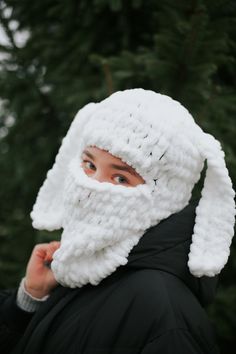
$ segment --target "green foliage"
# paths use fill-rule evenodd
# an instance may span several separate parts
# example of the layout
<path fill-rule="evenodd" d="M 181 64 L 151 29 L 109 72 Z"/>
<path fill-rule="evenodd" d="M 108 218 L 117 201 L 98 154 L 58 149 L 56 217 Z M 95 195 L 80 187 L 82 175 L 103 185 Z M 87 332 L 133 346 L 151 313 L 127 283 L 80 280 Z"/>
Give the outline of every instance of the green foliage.
<path fill-rule="evenodd" d="M 0 23 L 9 39 L 9 44 L 0 45 L 0 53 L 5 55 L 0 64 L 0 161 L 1 171 L 0 178 L 2 187 L 0 191 L 0 287 L 15 287 L 24 273 L 27 262 L 33 247 L 36 243 L 59 238 L 61 232 L 49 233 L 37 231 L 32 228 L 29 214 L 40 186 L 53 162 L 61 141 L 78 109 L 88 102 L 100 100 L 116 90 L 137 87 L 152 89 L 176 98 L 188 108 L 202 128 L 213 135 L 221 142 L 226 155 L 226 163 L 234 184 L 236 180 L 236 127 L 235 123 L 236 103 L 235 89 L 236 77 L 235 62 L 236 42 L 236 3 L 232 0 L 168 0 L 162 1 L 126 0 L 56 1 L 4 0 L 0 5 Z M 235 345 L 235 288 L 232 284 L 236 274 L 235 252 L 236 246 L 232 243 L 230 259 L 221 276 L 221 283 L 215 303 L 208 310 L 215 324 L 222 347 L 222 353 L 230 353 L 228 343 Z M 29 37 L 24 45 L 18 45 L 17 32 L 28 31 Z M 199 196 L 204 175 L 193 193 Z M 12 21 L 17 21 L 18 29 L 13 28 Z"/>

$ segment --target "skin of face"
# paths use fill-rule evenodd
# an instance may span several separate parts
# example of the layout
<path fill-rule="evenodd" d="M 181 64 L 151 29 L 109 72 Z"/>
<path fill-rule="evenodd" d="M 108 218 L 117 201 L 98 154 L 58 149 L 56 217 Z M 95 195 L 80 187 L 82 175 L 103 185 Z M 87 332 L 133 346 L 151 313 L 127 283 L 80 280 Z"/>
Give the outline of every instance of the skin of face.
<path fill-rule="evenodd" d="M 144 184 L 145 180 L 136 172 L 134 168 L 123 162 L 120 158 L 116 157 L 105 150 L 99 148 L 95 146 L 87 146 L 82 153 L 82 159 L 81 166 L 84 170 L 87 175 L 88 176 L 97 180 L 100 182 L 107 182 L 115 184 L 119 184 L 123 185 L 127 187 L 134 187 L 140 184 Z"/>

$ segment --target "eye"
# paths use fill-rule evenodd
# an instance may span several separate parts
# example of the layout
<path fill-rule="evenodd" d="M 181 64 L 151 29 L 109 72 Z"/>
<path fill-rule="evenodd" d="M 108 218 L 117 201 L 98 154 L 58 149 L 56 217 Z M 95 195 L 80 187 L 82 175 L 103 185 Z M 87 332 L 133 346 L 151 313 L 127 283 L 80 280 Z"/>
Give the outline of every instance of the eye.
<path fill-rule="evenodd" d="M 123 184 L 128 184 L 129 183 L 127 179 L 121 175 L 116 176 L 114 177 L 119 179 L 121 179 L 117 182 Z"/>
<path fill-rule="evenodd" d="M 85 165 L 85 168 L 89 169 L 93 169 L 91 170 L 96 169 L 95 165 L 91 162 L 87 160 L 83 160 L 83 164 Z"/>

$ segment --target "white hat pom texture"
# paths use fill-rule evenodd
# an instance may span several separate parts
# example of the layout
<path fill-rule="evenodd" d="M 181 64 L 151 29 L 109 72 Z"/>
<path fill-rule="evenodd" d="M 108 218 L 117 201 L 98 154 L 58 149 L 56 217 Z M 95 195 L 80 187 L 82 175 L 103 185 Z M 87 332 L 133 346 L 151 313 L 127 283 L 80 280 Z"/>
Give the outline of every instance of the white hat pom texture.
<path fill-rule="evenodd" d="M 205 159 L 207 163 L 207 169 L 200 200 L 196 210 L 196 215 L 189 255 L 188 266 L 191 273 L 196 277 L 207 276 L 214 276 L 220 272 L 228 260 L 234 229 L 236 211 L 234 198 L 235 194 L 224 159 L 225 155 L 222 149 L 220 142 L 211 135 L 206 133 L 197 125 L 192 116 L 180 103 L 168 96 L 149 90 L 138 88 L 116 92 L 99 103 L 89 103 L 78 111 L 62 143 L 52 167 L 48 172 L 45 180 L 39 191 L 31 213 L 33 227 L 37 229 L 45 229 L 50 231 L 62 228 L 64 208 L 62 197 L 65 179 L 70 161 L 77 155 L 81 153 L 86 146 L 96 146 L 109 152 L 134 168 L 144 179 L 151 190 L 155 207 L 151 211 L 154 225 L 171 215 L 178 212 L 188 205 L 191 198 L 193 188 L 200 178 Z"/>

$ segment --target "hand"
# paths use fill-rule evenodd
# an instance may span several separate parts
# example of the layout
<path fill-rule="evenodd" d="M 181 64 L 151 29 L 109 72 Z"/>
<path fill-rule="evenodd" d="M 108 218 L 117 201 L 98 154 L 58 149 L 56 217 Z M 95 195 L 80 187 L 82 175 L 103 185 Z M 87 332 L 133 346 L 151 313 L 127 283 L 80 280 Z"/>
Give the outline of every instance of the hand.
<path fill-rule="evenodd" d="M 52 260 L 53 253 L 60 247 L 60 242 L 56 241 L 51 241 L 53 242 L 47 243 L 37 244 L 33 250 L 27 266 L 25 280 L 24 284 L 26 291 L 34 297 L 41 298 L 50 293 L 50 291 L 58 285 L 57 281 L 56 281 L 52 271 L 48 265 Z"/>

